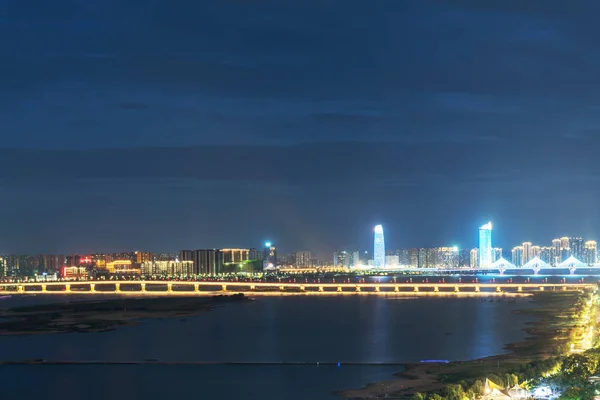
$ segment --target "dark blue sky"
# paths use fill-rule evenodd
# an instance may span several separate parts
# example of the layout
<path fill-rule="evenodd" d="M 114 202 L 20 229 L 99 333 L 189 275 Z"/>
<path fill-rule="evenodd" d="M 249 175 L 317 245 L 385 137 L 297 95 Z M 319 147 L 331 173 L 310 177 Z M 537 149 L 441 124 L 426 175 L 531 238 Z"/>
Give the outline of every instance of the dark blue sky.
<path fill-rule="evenodd" d="M 555 236 L 574 235 L 596 238 L 599 224 L 600 82 L 600 5 L 594 1 L 405 1 L 103 0 L 0 0 L 0 191 L 0 252 L 64 252 L 115 251 L 133 248 L 153 250 L 231 246 L 257 246 L 268 238 L 287 250 L 309 249 L 322 254 L 343 246 L 371 246 L 371 226 L 383 223 L 389 248 L 450 245 L 475 246 L 478 226 L 490 219 L 495 222 L 497 244 L 506 248 L 525 240 L 548 242 Z"/>

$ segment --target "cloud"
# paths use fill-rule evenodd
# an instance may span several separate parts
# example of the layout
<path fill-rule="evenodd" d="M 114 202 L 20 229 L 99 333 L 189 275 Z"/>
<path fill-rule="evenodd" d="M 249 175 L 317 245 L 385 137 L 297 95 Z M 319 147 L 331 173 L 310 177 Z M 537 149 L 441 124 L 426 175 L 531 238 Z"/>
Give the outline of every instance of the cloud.
<path fill-rule="evenodd" d="M 567 139 L 505 141 L 402 143 L 333 142 L 286 146 L 212 146 L 77 150 L 1 150 L 0 155 L 5 166 L 0 172 L 0 179 L 21 184 L 43 182 L 77 182 L 86 183 L 129 180 L 133 182 L 171 181 L 276 183 L 286 185 L 311 185 L 315 184 L 376 186 L 397 185 L 438 185 L 447 186 L 458 183 L 485 183 L 519 181 L 541 182 L 546 177 L 555 177 L 557 181 L 567 181 L 571 175 L 595 181 L 599 163 L 595 157 L 598 139 L 589 137 L 579 140 Z"/>

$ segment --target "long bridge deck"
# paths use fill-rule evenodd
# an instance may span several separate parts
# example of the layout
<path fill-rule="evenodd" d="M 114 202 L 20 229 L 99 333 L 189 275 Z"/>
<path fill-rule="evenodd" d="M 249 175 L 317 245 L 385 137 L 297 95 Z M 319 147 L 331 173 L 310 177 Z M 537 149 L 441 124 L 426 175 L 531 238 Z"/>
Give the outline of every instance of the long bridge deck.
<path fill-rule="evenodd" d="M 293 283 L 259 282 L 170 281 L 60 281 L 54 282 L 0 283 L 0 293 L 31 294 L 35 293 L 54 294 L 76 293 L 87 294 L 133 293 L 138 294 L 200 294 L 218 291 L 247 292 L 316 293 L 346 293 L 359 292 L 378 293 L 423 292 L 456 293 L 506 292 L 515 293 L 527 291 L 562 290 L 595 290 L 598 286 L 594 283 L 414 283 Z"/>

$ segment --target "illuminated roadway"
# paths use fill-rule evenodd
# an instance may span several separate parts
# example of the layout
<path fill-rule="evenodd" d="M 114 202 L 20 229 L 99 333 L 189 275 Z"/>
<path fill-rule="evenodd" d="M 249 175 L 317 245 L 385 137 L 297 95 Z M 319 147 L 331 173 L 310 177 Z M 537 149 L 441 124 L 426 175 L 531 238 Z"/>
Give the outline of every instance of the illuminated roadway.
<path fill-rule="evenodd" d="M 241 282 L 237 281 L 227 282 L 164 281 L 61 281 L 55 282 L 0 283 L 0 293 L 31 294 L 63 294 L 67 293 L 88 294 L 109 294 L 113 293 L 134 294 L 199 294 L 217 291 L 246 292 L 263 292 L 300 293 L 304 292 L 321 293 L 347 293 L 358 292 L 377 293 L 420 292 L 443 293 L 517 292 L 532 291 L 597 289 L 597 284 L 579 282 L 575 283 L 394 283 L 288 283 L 266 282 Z"/>

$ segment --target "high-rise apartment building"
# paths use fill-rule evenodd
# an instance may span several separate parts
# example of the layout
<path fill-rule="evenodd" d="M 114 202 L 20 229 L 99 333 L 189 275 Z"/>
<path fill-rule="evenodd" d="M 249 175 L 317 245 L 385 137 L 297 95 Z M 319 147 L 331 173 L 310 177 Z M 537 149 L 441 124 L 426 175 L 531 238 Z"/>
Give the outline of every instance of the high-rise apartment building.
<path fill-rule="evenodd" d="M 584 243 L 583 238 L 579 237 L 570 237 L 569 240 L 571 253 L 570 255 L 576 258 L 581 261 L 584 259 Z"/>
<path fill-rule="evenodd" d="M 195 250 L 193 253 L 194 271 L 195 269 L 196 274 L 215 275 L 221 273 L 223 269 L 224 262 L 223 261 L 223 253 L 218 249 L 205 249 L 203 250 Z"/>
<path fill-rule="evenodd" d="M 534 258 L 532 255 L 532 243 L 530 242 L 524 242 L 522 245 L 523 248 L 522 265 L 524 265 Z"/>
<path fill-rule="evenodd" d="M 562 262 L 561 241 L 561 239 L 553 239 L 552 242 L 552 252 L 553 262 L 548 264 L 555 265 L 556 265 Z"/>
<path fill-rule="evenodd" d="M 178 260 L 181 261 L 194 261 L 194 251 L 190 250 L 181 250 L 179 251 Z"/>
<path fill-rule="evenodd" d="M 522 246 L 517 246 L 512 249 L 511 254 L 512 258 L 511 259 L 512 264 L 513 264 L 518 267 L 524 265 L 523 258 L 524 251 L 524 247 Z"/>
<path fill-rule="evenodd" d="M 489 267 L 492 263 L 492 222 L 487 223 L 479 228 L 479 268 L 485 268 Z"/>
<path fill-rule="evenodd" d="M 539 254 L 537 254 L 537 255 L 541 260 L 550 265 L 554 265 L 554 247 L 552 246 L 544 246 L 539 248 Z"/>
<path fill-rule="evenodd" d="M 595 265 L 598 261 L 598 257 L 597 242 L 595 241 L 586 241 L 584 247 L 585 245 L 585 255 L 584 260 L 581 260 L 584 262 L 589 265 Z"/>
<path fill-rule="evenodd" d="M 501 248 L 493 248 L 492 255 L 492 263 L 493 263 L 503 258 L 503 249 Z"/>
<path fill-rule="evenodd" d="M 479 267 L 479 251 L 477 248 L 470 250 L 470 268 L 471 268 L 475 269 Z"/>
<path fill-rule="evenodd" d="M 237 264 L 249 261 L 249 257 L 250 249 L 221 249 L 223 256 L 223 264 L 230 264 L 235 263 Z"/>
<path fill-rule="evenodd" d="M 401 264 L 399 262 L 399 258 L 397 255 L 393 254 L 394 255 L 386 255 L 385 260 L 385 264 L 388 268 L 392 268 L 397 267 Z"/>
<path fill-rule="evenodd" d="M 293 264 L 296 268 L 303 268 L 312 266 L 312 255 L 310 251 L 301 251 L 299 252 L 295 252 L 292 254 Z"/>
<path fill-rule="evenodd" d="M 383 230 L 382 225 L 377 225 L 374 229 L 374 257 L 373 262 L 374 268 L 385 268 L 385 247 L 384 234 Z"/>
<path fill-rule="evenodd" d="M 195 273 L 193 261 L 149 261 L 141 263 L 141 273 L 146 276 L 155 275 L 171 276 L 194 275 Z"/>
<path fill-rule="evenodd" d="M 150 252 L 143 252 L 137 251 L 135 252 L 136 258 L 136 263 L 141 264 L 141 263 L 154 261 L 154 254 Z"/>

